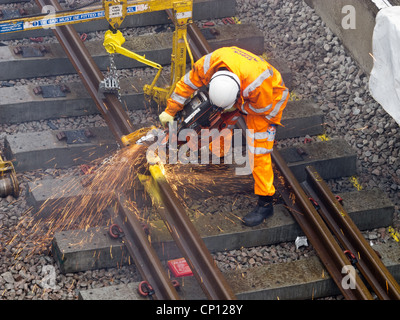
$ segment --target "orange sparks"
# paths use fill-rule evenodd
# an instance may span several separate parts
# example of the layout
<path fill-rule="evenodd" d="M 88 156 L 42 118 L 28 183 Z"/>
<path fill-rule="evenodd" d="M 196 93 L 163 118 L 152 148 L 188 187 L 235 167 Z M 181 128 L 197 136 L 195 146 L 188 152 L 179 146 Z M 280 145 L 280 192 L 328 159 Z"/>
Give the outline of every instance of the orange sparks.
<path fill-rule="evenodd" d="M 111 158 L 97 165 L 90 175 L 91 179 L 89 184 L 83 187 L 81 181 L 88 176 L 69 176 L 65 178 L 66 184 L 58 189 L 53 189 L 53 194 L 34 213 L 32 208 L 28 209 L 29 216 L 26 212 L 10 233 L 10 239 L 1 239 L 3 244 L 8 245 L 13 244 L 16 249 L 16 253 L 20 254 L 20 249 L 36 251 L 40 252 L 47 249 L 49 243 L 57 231 L 80 229 L 87 230 L 92 227 L 103 225 L 109 218 L 107 209 L 115 206 L 117 193 L 131 194 L 137 177 L 138 170 L 145 164 L 143 151 L 134 145 L 117 151 Z M 132 198 L 131 207 L 136 207 L 136 202 Z M 22 237 L 26 239 L 18 247 L 18 243 Z M 139 211 L 135 208 L 134 212 L 139 216 Z M 41 188 L 40 183 L 34 188 Z M 24 243 L 30 243 L 26 247 Z"/>

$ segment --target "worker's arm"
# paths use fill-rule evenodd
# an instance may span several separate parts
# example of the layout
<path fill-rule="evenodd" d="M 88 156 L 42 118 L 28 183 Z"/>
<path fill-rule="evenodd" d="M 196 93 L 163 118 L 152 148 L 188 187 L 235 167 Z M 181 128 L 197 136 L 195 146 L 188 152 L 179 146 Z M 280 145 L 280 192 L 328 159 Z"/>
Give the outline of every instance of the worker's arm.
<path fill-rule="evenodd" d="M 167 101 L 167 106 L 165 112 L 173 117 L 179 111 L 181 111 L 186 100 L 196 91 L 208 83 L 205 76 L 203 71 L 203 67 L 205 55 L 194 64 L 192 69 L 179 81 L 177 83 L 174 91 L 171 96 Z"/>

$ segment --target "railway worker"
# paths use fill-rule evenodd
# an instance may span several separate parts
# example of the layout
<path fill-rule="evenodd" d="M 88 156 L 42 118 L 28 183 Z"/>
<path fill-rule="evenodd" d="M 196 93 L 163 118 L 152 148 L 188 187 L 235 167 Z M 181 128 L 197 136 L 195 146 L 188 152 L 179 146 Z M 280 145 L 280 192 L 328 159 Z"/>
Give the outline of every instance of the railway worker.
<path fill-rule="evenodd" d="M 208 86 L 209 96 L 212 104 L 224 109 L 224 112 L 232 112 L 238 109 L 245 120 L 247 128 L 251 130 L 247 134 L 248 153 L 253 160 L 252 167 L 252 173 L 255 181 L 254 192 L 259 197 L 254 209 L 243 218 L 244 225 L 252 227 L 261 224 L 265 219 L 273 215 L 273 197 L 275 190 L 273 183 L 274 176 L 272 167 L 271 156 L 276 130 L 276 125 L 280 125 L 282 114 L 289 98 L 289 91 L 286 87 L 279 71 L 262 58 L 246 50 L 233 46 L 220 48 L 202 57 L 194 64 L 192 69 L 177 83 L 174 92 L 168 100 L 166 109 L 158 116 L 162 125 L 172 122 L 176 113 L 182 109 L 186 100 L 197 90 L 204 86 Z"/>

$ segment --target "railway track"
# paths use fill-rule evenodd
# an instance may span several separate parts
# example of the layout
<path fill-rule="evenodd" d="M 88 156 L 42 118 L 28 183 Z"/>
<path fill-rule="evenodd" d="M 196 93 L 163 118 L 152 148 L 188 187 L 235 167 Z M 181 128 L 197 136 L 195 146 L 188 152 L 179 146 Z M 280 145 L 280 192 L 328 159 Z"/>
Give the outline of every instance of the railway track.
<path fill-rule="evenodd" d="M 374 290 L 379 299 L 398 299 L 398 285 L 379 259 L 376 253 L 371 250 L 351 223 L 347 214 L 338 202 L 321 182 L 321 178 L 314 168 L 307 167 L 306 174 L 308 181 L 302 187 L 297 181 L 278 151 L 274 151 L 273 156 L 279 183 L 278 189 L 288 208 L 318 253 L 338 287 L 347 299 L 373 299 L 372 295 L 363 283 L 359 276 L 356 272 L 355 279 L 357 291 L 350 289 L 343 289 L 342 282 L 343 278 L 342 269 L 353 262 L 353 266 L 359 268 L 363 276 Z M 179 204 L 179 200 L 161 173 L 154 173 L 153 178 L 158 186 L 165 209 L 162 215 L 179 247 L 185 257 L 207 298 L 214 299 L 235 299 L 235 294 L 226 280 L 217 269 L 206 246 L 187 216 L 184 207 Z M 165 272 L 165 270 L 140 223 L 124 205 L 126 199 L 121 195 L 118 200 L 118 226 L 123 227 L 124 243 L 144 279 L 153 286 L 155 292 L 154 298 L 169 299 L 180 299 Z M 114 137 L 119 137 L 133 130 L 123 109 L 114 98 L 110 97 L 111 109 L 115 109 L 116 113 L 108 117 L 107 112 L 103 111 L 108 125 L 112 130 Z M 197 28 L 190 28 L 189 32 L 195 60 L 212 50 L 200 32 Z M 67 51 L 69 46 L 83 48 L 81 39 L 74 34 L 73 30 L 62 30 L 59 36 Z M 334 237 L 339 237 L 341 233 L 348 234 L 359 242 L 349 244 L 349 239 L 340 239 L 338 244 Z M 317 201 L 318 208 L 314 207 L 309 198 L 317 199 L 317 193 L 322 193 L 321 199 Z M 87 82 L 94 82 L 93 76 L 84 76 Z M 345 253 L 350 253 L 351 258 L 358 256 L 357 262 L 348 258 Z M 89 75 L 96 68 L 93 64 L 88 71 Z M 310 187 L 317 183 L 317 192 Z M 334 235 L 328 230 L 326 223 L 333 230 Z M 321 241 L 321 235 L 325 236 L 326 242 Z M 375 274 L 375 278 L 369 277 L 370 273 Z M 86 87 L 96 87 L 88 83 Z M 71 38 L 74 44 L 69 44 Z M 311 222 L 316 225 L 306 225 Z M 339 212 L 339 218 L 335 213 Z M 112 121 L 119 119 L 116 123 Z"/>

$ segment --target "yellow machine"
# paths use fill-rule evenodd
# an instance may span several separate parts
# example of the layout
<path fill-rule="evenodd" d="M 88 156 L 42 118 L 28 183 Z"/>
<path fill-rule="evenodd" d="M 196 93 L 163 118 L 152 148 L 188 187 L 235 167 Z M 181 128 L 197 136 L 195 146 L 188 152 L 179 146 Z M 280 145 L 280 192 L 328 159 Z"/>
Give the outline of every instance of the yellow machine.
<path fill-rule="evenodd" d="M 106 19 L 110 25 L 110 29 L 105 33 L 104 44 L 106 51 L 112 55 L 116 53 L 124 55 L 154 68 L 158 69 L 156 76 L 152 83 L 144 86 L 144 92 L 147 96 L 151 96 L 157 103 L 164 104 L 174 89 L 176 82 L 185 74 L 186 68 L 186 56 L 188 51 L 191 56 L 187 38 L 187 25 L 192 22 L 192 14 L 193 0 L 146 0 L 133 1 L 123 0 L 103 0 L 101 4 L 86 6 L 73 10 L 52 13 L 51 10 L 47 13 L 39 15 L 16 18 L 1 21 L 0 26 L 0 33 L 7 33 L 46 28 L 53 28 L 59 26 L 80 23 L 97 20 Z M 162 71 L 162 66 L 145 58 L 145 57 L 128 50 L 122 46 L 126 40 L 118 29 L 126 17 L 125 16 L 173 9 L 173 22 L 175 26 L 175 30 L 173 34 L 173 45 L 171 59 L 171 73 L 169 86 L 165 88 L 156 87 L 156 83 Z"/>
<path fill-rule="evenodd" d="M 111 57 L 110 74 L 100 83 L 99 91 L 111 92 L 115 93 L 119 92 L 119 83 L 116 77 L 116 68 L 112 58 L 114 54 L 121 54 L 159 70 L 152 83 L 144 86 L 144 94 L 151 97 L 160 105 L 165 105 L 167 100 L 172 93 L 176 84 L 186 72 L 186 56 L 188 52 L 193 64 L 193 60 L 187 39 L 187 27 L 192 21 L 193 0 L 138 0 L 134 1 L 122 0 L 104 0 L 99 4 L 85 6 L 72 10 L 57 11 L 51 6 L 43 6 L 46 12 L 38 15 L 30 16 L 24 16 L 0 22 L 0 34 L 55 27 L 104 19 L 108 21 L 110 30 L 106 31 L 103 45 Z M 126 16 L 164 10 L 172 10 L 171 19 L 175 27 L 173 38 L 171 61 L 171 72 L 169 85 L 165 88 L 157 87 L 156 83 L 160 76 L 162 70 L 162 66 L 145 58 L 123 47 L 125 39 L 119 29 Z M 19 191 L 14 168 L 11 162 L 0 159 L 0 196 L 6 196 L 10 194 L 18 197 Z M 139 137 L 141 132 L 135 132 L 123 137 L 122 142 L 127 145 Z"/>

